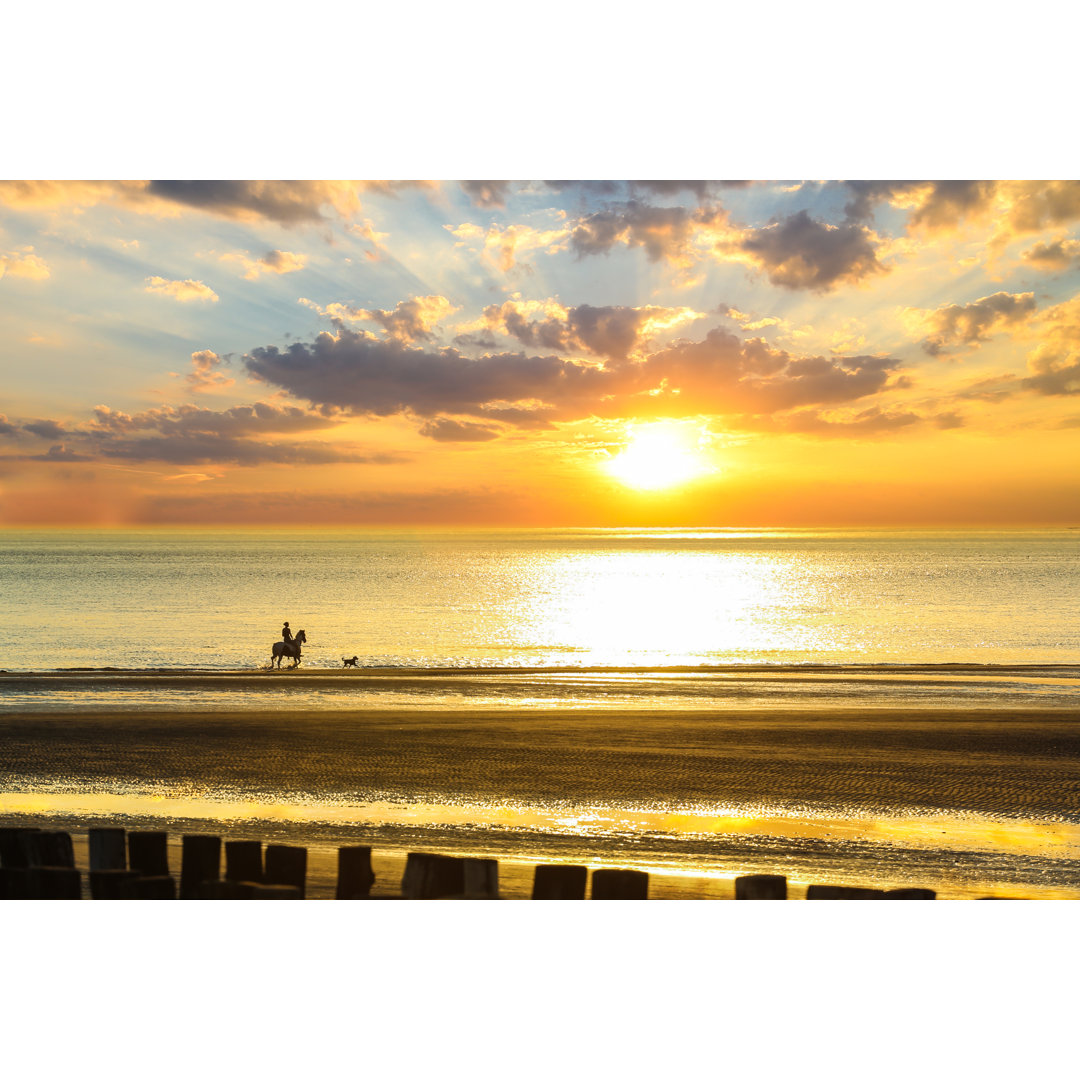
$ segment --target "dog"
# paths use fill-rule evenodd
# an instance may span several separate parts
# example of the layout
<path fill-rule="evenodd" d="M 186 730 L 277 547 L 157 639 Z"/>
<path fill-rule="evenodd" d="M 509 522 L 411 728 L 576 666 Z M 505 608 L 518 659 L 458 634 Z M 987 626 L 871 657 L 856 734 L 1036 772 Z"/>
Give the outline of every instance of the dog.
<path fill-rule="evenodd" d="M 354 656 L 354 657 L 350 659 L 342 658 L 343 663 L 344 667 L 349 667 L 358 668 L 358 656 Z"/>

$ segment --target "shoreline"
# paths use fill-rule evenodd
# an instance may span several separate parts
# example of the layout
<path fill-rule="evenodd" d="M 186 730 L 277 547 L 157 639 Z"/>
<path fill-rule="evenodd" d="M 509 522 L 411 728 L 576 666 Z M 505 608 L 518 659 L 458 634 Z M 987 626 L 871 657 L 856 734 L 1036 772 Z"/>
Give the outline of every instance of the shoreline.
<path fill-rule="evenodd" d="M 680 899 L 686 877 L 723 883 L 742 873 L 783 872 L 794 882 L 930 887 L 945 897 L 1040 895 L 1080 899 L 1080 710 L 1049 707 L 948 707 L 715 706 L 692 709 L 524 707 L 296 708 L 272 698 L 255 710 L 117 706 L 0 712 L 0 824 L 66 821 L 75 830 L 102 825 L 223 833 L 240 838 L 268 837 L 331 852 L 333 844 L 363 843 L 395 859 L 411 849 L 496 858 L 513 865 L 558 862 L 645 869 L 667 879 Z"/>

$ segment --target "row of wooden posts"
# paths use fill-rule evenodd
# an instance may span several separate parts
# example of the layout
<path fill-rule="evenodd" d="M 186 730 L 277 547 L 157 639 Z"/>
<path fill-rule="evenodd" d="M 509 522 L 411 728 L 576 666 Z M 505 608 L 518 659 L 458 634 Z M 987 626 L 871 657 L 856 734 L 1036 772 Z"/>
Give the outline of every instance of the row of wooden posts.
<path fill-rule="evenodd" d="M 226 840 L 210 835 L 183 835 L 179 889 L 169 867 L 166 831 L 126 831 L 120 827 L 89 829 L 89 888 L 92 899 L 115 900 L 208 899 L 305 899 L 307 848 L 249 840 Z M 67 832 L 28 827 L 0 828 L 0 899 L 81 899 L 83 878 L 75 863 L 72 839 Z M 498 860 L 413 852 L 408 854 L 399 896 L 404 899 L 499 899 Z M 590 871 L 580 865 L 537 865 L 534 872 L 532 900 L 585 900 Z M 335 899 L 369 899 L 374 881 L 370 846 L 344 846 L 339 847 Z M 629 869 L 596 869 L 591 873 L 591 900 L 648 900 L 649 874 Z M 811 884 L 806 899 L 936 899 L 934 890 L 916 888 L 880 889 Z M 787 879 L 783 876 L 755 874 L 735 878 L 735 899 L 788 899 Z M 225 867 L 221 876 L 221 853 L 224 845 Z"/>

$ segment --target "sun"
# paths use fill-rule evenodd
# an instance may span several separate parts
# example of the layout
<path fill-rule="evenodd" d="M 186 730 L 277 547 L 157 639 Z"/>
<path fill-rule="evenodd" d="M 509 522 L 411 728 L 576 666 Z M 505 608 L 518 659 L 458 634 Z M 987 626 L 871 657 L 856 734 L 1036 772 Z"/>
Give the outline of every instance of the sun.
<path fill-rule="evenodd" d="M 694 437 L 683 428 L 673 424 L 654 424 L 634 430 L 628 445 L 605 465 L 606 471 L 627 486 L 642 490 L 657 490 L 682 484 L 712 471 L 698 449 L 699 439 Z"/>

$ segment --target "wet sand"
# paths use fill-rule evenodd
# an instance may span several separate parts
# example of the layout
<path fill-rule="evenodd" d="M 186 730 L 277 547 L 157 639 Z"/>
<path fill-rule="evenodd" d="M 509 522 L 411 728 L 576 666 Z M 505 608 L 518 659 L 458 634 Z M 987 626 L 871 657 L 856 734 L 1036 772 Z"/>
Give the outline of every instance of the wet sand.
<path fill-rule="evenodd" d="M 311 897 L 331 894 L 338 845 L 358 842 L 373 846 L 379 890 L 396 891 L 406 851 L 424 850 L 498 857 L 504 896 L 527 896 L 535 862 L 570 862 L 649 869 L 655 897 L 728 897 L 739 872 L 786 872 L 797 896 L 806 883 L 922 885 L 947 896 L 1001 895 L 1080 896 L 1080 716 L 1062 709 L 562 709 L 441 709 L 297 710 L 270 702 L 264 711 L 153 710 L 17 711 L 0 714 L 0 823 L 53 824 L 82 834 L 94 824 L 167 829 L 175 842 L 186 831 L 306 845 L 311 853 Z"/>

